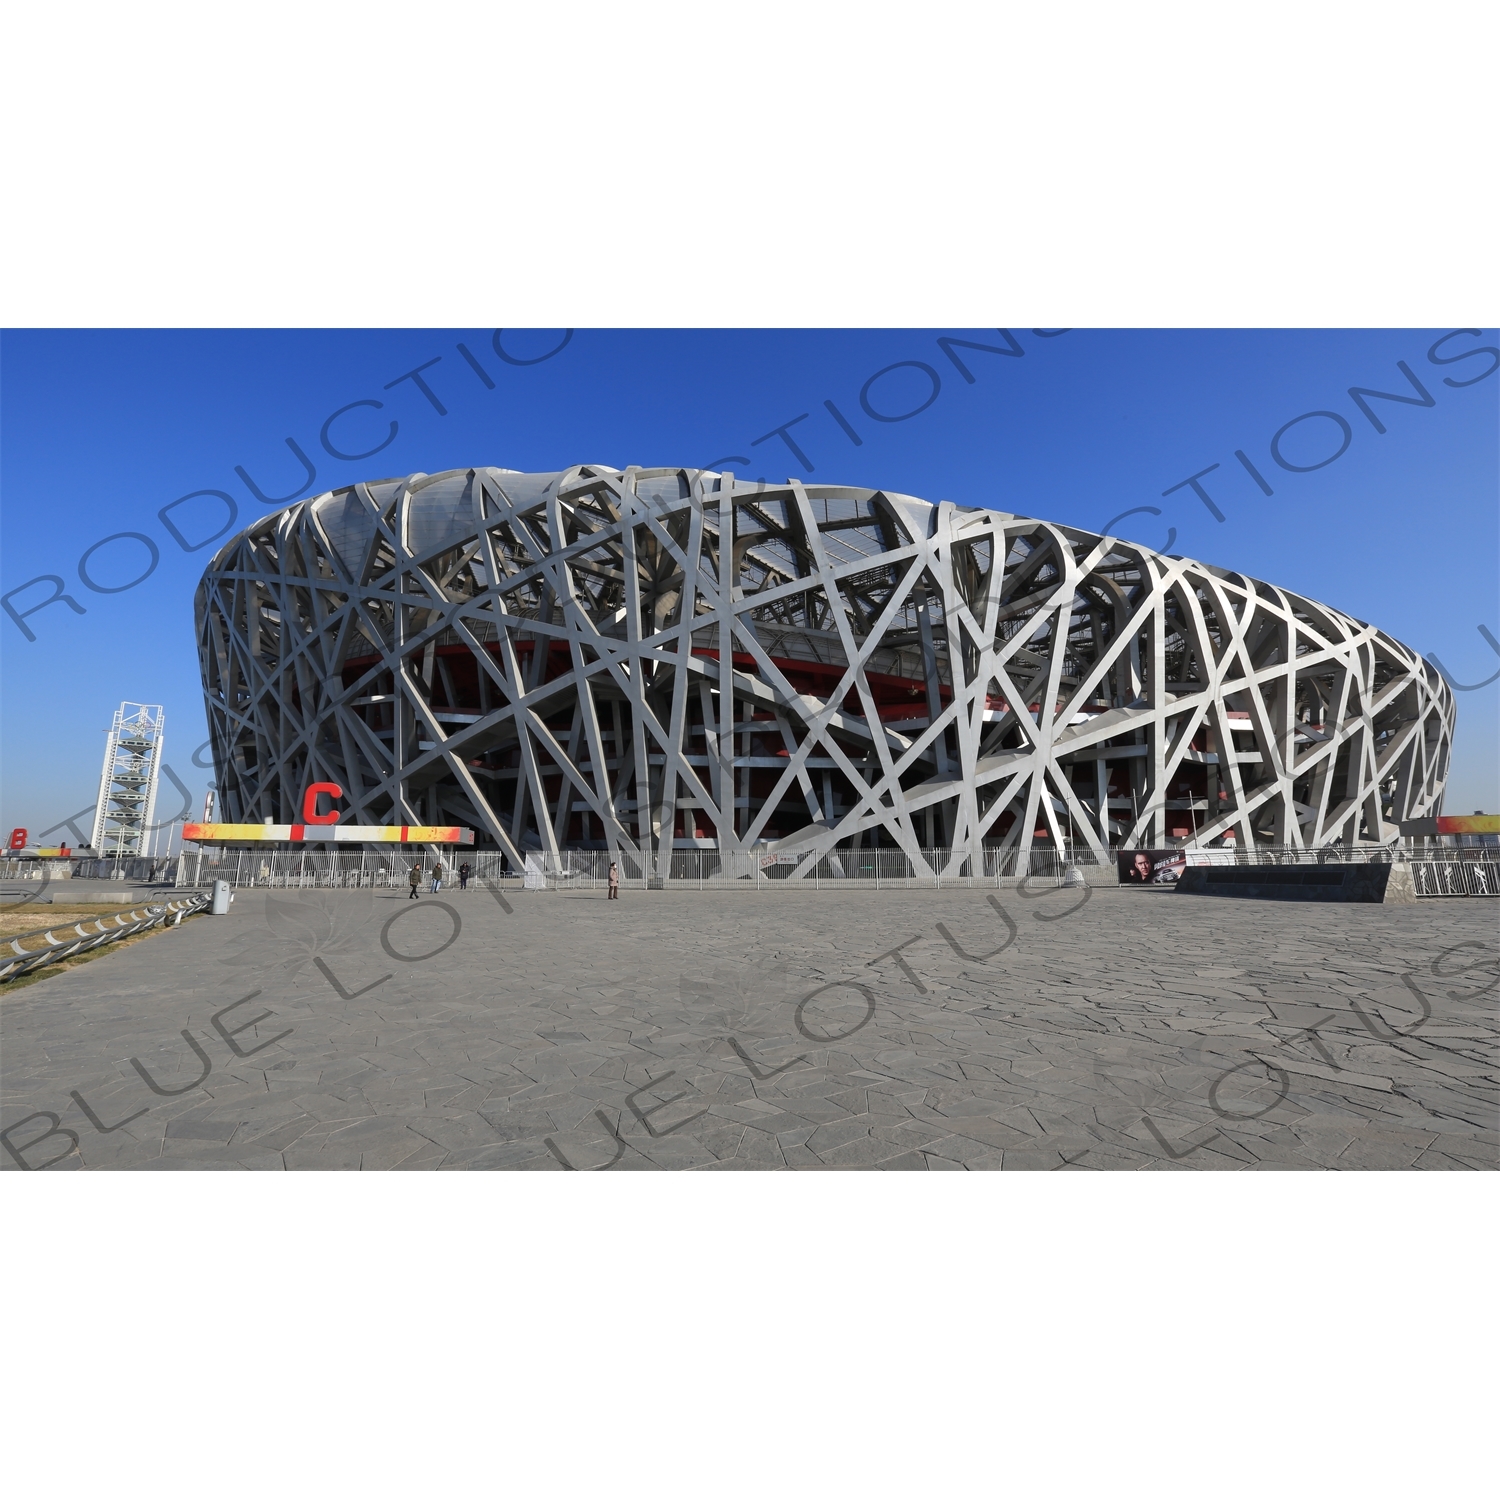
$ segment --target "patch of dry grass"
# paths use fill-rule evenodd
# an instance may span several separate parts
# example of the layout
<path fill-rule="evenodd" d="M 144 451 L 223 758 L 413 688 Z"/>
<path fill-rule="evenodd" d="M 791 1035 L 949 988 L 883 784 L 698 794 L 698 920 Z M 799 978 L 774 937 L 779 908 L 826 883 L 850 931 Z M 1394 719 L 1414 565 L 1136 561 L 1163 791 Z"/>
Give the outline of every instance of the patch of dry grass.
<path fill-rule="evenodd" d="M 69 928 L 81 921 L 90 921 L 127 914 L 146 905 L 112 907 L 33 904 L 0 904 L 0 938 L 9 939 L 28 933 L 58 927 Z"/>
<path fill-rule="evenodd" d="M 56 937 L 61 938 L 80 920 L 121 915 L 137 908 L 129 907 L 100 911 L 97 907 L 84 909 L 5 905 L 0 907 L 0 941 L 8 942 L 11 938 L 50 927 Z M 172 926 L 164 924 L 130 936 L 116 939 L 90 951 L 45 966 L 30 973 L 0 982 L 0 999 L 50 976 L 87 963 L 123 948 L 173 930 Z"/>

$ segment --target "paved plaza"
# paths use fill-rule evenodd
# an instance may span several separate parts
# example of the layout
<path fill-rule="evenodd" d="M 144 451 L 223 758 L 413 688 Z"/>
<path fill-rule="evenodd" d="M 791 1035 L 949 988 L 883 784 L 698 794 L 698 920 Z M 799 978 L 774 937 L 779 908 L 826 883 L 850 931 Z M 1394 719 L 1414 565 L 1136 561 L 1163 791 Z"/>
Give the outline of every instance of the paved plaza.
<path fill-rule="evenodd" d="M 5 1169 L 565 1169 L 1240 1170 L 1253 1168 L 1492 1169 L 1498 1164 L 1496 904 L 1477 900 L 1424 901 L 1414 906 L 1308 905 L 1181 896 L 1166 890 L 714 891 L 532 893 L 513 888 L 441 893 L 241 890 L 228 918 L 205 918 L 0 997 L 0 1081 Z"/>

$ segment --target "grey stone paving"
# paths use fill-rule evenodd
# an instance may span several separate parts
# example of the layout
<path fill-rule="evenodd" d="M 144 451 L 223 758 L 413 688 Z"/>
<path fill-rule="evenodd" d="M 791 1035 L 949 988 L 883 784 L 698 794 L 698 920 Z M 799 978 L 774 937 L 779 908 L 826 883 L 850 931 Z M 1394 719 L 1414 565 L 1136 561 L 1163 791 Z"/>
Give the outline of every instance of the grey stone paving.
<path fill-rule="evenodd" d="M 1346 1168 L 1494 1169 L 1500 1157 L 1497 1111 L 1496 904 L 1458 899 L 1395 908 L 1226 901 L 1106 887 L 1079 906 L 1079 892 L 722 892 L 547 893 L 444 891 L 444 908 L 383 893 L 241 892 L 229 918 L 205 919 L 0 998 L 0 1128 L 27 1166 L 76 1169 L 823 1169 L 962 1170 Z"/>

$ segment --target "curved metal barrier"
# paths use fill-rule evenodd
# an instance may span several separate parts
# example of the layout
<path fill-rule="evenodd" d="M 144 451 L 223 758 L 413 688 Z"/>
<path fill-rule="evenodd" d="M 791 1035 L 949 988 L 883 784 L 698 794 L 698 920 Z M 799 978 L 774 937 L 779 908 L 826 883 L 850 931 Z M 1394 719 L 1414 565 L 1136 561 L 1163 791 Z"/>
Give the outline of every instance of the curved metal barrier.
<path fill-rule="evenodd" d="M 161 905 L 139 906 L 130 910 L 78 921 L 70 926 L 63 922 L 6 940 L 9 951 L 0 946 L 0 982 L 14 978 L 63 959 L 87 952 L 116 940 L 165 925 L 179 925 L 183 917 L 208 909 L 211 898 L 207 892 Z"/>

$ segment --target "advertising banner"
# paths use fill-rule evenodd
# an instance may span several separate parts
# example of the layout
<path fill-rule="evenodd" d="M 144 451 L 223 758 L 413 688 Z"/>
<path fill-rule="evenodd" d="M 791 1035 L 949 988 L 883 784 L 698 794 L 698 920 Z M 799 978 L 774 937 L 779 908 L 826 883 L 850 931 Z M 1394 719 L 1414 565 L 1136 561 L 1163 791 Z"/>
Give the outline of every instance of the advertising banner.
<path fill-rule="evenodd" d="M 1124 885 L 1174 885 L 1188 865 L 1234 864 L 1237 856 L 1232 848 L 1211 850 L 1156 849 L 1118 850 L 1117 855 L 1119 884 Z"/>

